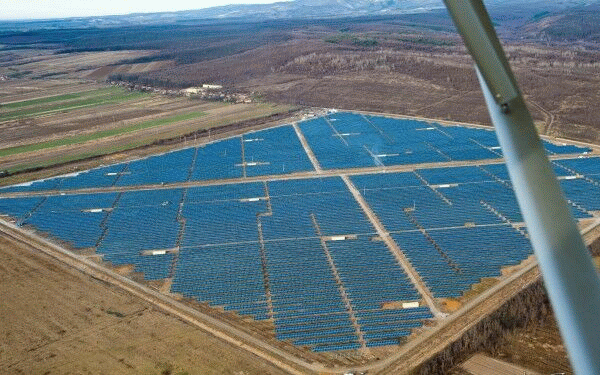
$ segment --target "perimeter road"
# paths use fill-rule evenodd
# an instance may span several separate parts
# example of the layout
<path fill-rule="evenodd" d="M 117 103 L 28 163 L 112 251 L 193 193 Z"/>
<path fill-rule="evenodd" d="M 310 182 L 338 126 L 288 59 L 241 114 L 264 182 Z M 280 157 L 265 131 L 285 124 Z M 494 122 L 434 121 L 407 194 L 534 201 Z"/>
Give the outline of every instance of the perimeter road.
<path fill-rule="evenodd" d="M 292 374 L 301 375 L 305 374 L 307 370 L 320 373 L 326 371 L 325 367 L 317 363 L 309 363 L 267 343 L 260 339 L 233 327 L 228 324 L 183 304 L 170 297 L 118 274 L 90 260 L 72 253 L 32 233 L 24 231 L 20 228 L 0 220 L 0 234 L 27 245 L 33 249 L 39 251 L 92 277 L 118 287 L 191 324 L 236 347 L 246 350 Z M 306 370 L 300 371 L 296 366 Z"/>
<path fill-rule="evenodd" d="M 299 127 L 297 123 L 293 123 L 292 125 L 305 151 L 317 173 L 321 174 L 323 171 L 316 157 Z"/>
<path fill-rule="evenodd" d="M 446 316 L 435 306 L 432 293 L 424 283 L 418 274 L 397 244 L 391 237 L 365 200 L 359 191 L 346 175 L 341 175 L 341 177 L 356 200 L 359 204 L 371 223 L 375 228 L 378 234 L 395 256 L 415 287 L 423 298 L 433 314 L 438 318 Z"/>
<path fill-rule="evenodd" d="M 534 260 L 520 270 L 500 282 L 468 302 L 433 329 L 425 332 L 412 341 L 403 346 L 401 350 L 371 366 L 356 369 L 372 371 L 378 374 L 391 374 L 395 375 L 408 374 L 414 369 L 421 365 L 452 343 L 457 340 L 482 319 L 495 311 L 508 300 L 533 283 L 540 279 L 540 275 L 537 260 Z M 580 231 L 587 247 L 600 238 L 600 218 Z"/>
<path fill-rule="evenodd" d="M 270 181 L 280 181 L 298 179 L 308 179 L 322 177 L 336 177 L 342 175 L 354 175 L 388 173 L 412 172 L 418 169 L 462 167 L 471 166 L 481 166 L 505 163 L 502 158 L 471 161 L 458 161 L 438 162 L 377 167 L 368 167 L 324 170 L 320 173 L 313 171 L 297 172 L 284 175 L 268 175 L 216 180 L 190 181 L 162 184 L 115 186 L 100 188 L 85 188 L 69 190 L 56 190 L 21 192 L 14 192 L 0 193 L 0 198 L 13 198 L 33 196 L 44 196 L 67 195 L 136 191 L 174 189 L 233 184 Z M 580 158 L 580 154 L 550 155 L 550 161 Z M 600 156 L 597 152 L 588 156 Z M 65 177 L 63 176 L 51 177 L 53 178 Z"/>
<path fill-rule="evenodd" d="M 7 237 L 28 245 L 33 249 L 48 255 L 86 274 L 120 288 L 153 304 L 159 308 L 232 344 L 250 352 L 293 374 L 305 374 L 313 372 L 324 374 L 339 374 L 347 372 L 366 371 L 377 373 L 403 374 L 408 373 L 460 337 L 477 322 L 500 306 L 515 294 L 539 278 L 535 261 L 481 294 L 446 319 L 438 321 L 438 325 L 405 344 L 390 356 L 367 365 L 346 367 L 326 367 L 324 363 L 306 361 L 227 324 L 200 312 L 156 291 L 137 283 L 99 265 L 81 256 L 76 255 L 32 233 L 0 220 L 0 233 Z M 600 236 L 600 218 L 582 231 L 586 244 L 590 244 Z M 509 294 L 504 289 L 510 289 Z"/>

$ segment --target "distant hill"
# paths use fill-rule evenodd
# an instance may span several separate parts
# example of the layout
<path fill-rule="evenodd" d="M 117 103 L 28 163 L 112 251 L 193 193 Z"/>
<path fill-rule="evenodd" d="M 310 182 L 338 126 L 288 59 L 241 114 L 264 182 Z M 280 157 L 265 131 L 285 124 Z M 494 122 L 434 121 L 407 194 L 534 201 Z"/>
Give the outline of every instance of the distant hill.
<path fill-rule="evenodd" d="M 498 30 L 504 37 L 511 36 L 521 40 L 524 37 L 534 37 L 537 39 L 539 35 L 526 30 L 524 26 L 533 24 L 551 15 L 563 14 L 574 9 L 580 9 L 593 4 L 598 4 L 599 0 L 570 0 L 558 1 L 536 0 L 527 1 L 521 0 L 486 0 L 485 4 Z"/>
<path fill-rule="evenodd" d="M 148 17 L 147 21 L 154 19 L 166 20 L 170 17 L 181 20 L 193 18 L 210 19 L 239 18 L 254 20 L 269 19 L 349 17 L 423 13 L 446 8 L 442 0 L 292 0 L 278 2 L 270 4 L 259 4 L 231 5 L 179 12 L 142 15 L 133 15 L 139 22 Z M 496 13 L 503 13 L 510 17 L 525 13 L 553 12 L 598 3 L 598 0 L 566 0 L 558 1 L 536 0 L 488 0 L 484 3 L 490 10 Z"/>
<path fill-rule="evenodd" d="M 441 0 L 292 0 L 294 1 L 279 2 L 271 4 L 237 5 L 209 8 L 190 12 L 199 17 L 205 18 L 251 17 L 256 19 L 265 18 L 313 18 L 359 16 L 370 15 L 383 15 L 405 13 L 421 13 L 436 9 L 445 8 Z"/>
<path fill-rule="evenodd" d="M 429 14 L 433 14 L 437 17 L 447 17 L 442 0 L 292 0 L 266 4 L 239 4 L 184 11 L 76 18 L 55 20 L 13 21 L 0 22 L 0 33 L 19 31 L 118 27 L 179 24 L 177 25 L 197 25 L 200 20 L 205 21 L 210 20 L 256 22 L 268 20 L 302 20 L 352 17 Z M 570 39 L 591 38 L 597 40 L 600 0 L 564 0 L 558 1 L 536 0 L 486 0 L 485 4 L 500 32 L 506 32 L 506 36 L 516 31 L 516 36 L 520 38 L 521 34 L 533 37 L 542 37 Z"/>
<path fill-rule="evenodd" d="M 73 18 L 57 20 L 11 21 L 0 22 L 0 32 L 4 31 L 69 28 L 104 27 L 145 25 L 156 25 L 178 23 L 184 23 L 196 20 L 217 19 L 242 19 L 246 21 L 257 21 L 279 19 L 305 19 L 351 17 L 421 13 L 444 8 L 443 2 L 439 0 L 292 0 L 266 4 L 240 4 L 173 12 L 149 13 L 138 13 L 126 15 Z"/>
<path fill-rule="evenodd" d="M 600 42 L 600 4 L 596 3 L 587 6 L 575 7 L 555 12 L 548 12 L 540 15 L 523 26 L 522 31 L 523 35 L 531 37 L 557 41 L 577 41 Z"/>

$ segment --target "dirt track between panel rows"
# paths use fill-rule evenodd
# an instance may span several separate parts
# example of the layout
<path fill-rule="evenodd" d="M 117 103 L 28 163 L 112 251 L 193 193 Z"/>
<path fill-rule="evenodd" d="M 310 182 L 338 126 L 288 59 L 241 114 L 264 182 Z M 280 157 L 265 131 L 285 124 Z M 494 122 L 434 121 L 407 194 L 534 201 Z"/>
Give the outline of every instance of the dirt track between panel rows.
<path fill-rule="evenodd" d="M 27 192 L 0 193 L 0 198 L 12 198 L 34 196 L 46 196 L 70 194 L 87 194 L 119 192 L 150 190 L 160 190 L 220 185 L 257 182 L 328 177 L 335 177 L 343 174 L 348 176 L 368 174 L 410 172 L 417 169 L 440 168 L 475 166 L 480 166 L 504 163 L 504 159 L 486 159 L 488 160 L 466 161 L 456 161 L 389 166 L 379 167 L 367 167 L 347 169 L 334 169 L 324 170 L 317 172 L 313 171 L 299 172 L 282 175 L 269 175 L 239 178 L 217 180 L 191 181 L 176 183 L 145 185 L 117 186 L 102 188 L 90 188 L 67 190 L 54 190 Z M 579 158 L 579 154 L 561 155 L 549 156 L 550 160 L 562 160 Z"/>

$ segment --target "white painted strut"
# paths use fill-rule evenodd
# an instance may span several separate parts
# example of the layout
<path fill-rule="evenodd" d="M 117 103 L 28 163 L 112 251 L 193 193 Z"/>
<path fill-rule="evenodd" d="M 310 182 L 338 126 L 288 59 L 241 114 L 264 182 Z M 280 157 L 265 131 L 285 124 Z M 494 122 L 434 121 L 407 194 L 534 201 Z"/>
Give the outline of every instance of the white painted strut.
<path fill-rule="evenodd" d="M 600 280 L 593 264 L 592 259 L 584 244 L 534 125 L 490 20 L 481 0 L 444 0 L 477 65 L 477 73 L 489 112 L 497 134 L 521 211 L 527 225 L 530 237 L 554 311 L 574 369 L 577 375 L 600 375 Z"/>

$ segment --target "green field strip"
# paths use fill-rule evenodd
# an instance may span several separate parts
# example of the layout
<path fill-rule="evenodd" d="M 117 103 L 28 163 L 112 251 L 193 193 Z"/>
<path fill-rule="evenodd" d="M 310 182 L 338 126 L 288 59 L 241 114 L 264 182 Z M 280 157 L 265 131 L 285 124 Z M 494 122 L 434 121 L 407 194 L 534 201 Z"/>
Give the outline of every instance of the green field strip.
<path fill-rule="evenodd" d="M 7 103 L 0 103 L 0 108 L 5 109 L 17 109 L 30 106 L 47 104 L 59 101 L 68 101 L 85 97 L 105 95 L 107 93 L 122 91 L 123 90 L 115 87 L 107 87 L 109 88 L 96 89 L 53 96 L 15 102 Z"/>
<path fill-rule="evenodd" d="M 113 153 L 123 152 L 151 144 L 156 141 L 162 139 L 176 137 L 187 133 L 192 128 L 188 127 L 174 129 L 166 133 L 162 132 L 158 134 L 154 134 L 150 132 L 141 133 L 139 137 L 132 137 L 124 142 L 114 142 L 89 150 L 73 153 L 66 152 L 64 155 L 48 160 L 20 164 L 7 168 L 10 173 L 14 173 L 30 169 L 49 167 L 65 163 L 83 160 L 89 158 L 102 156 Z M 216 119 L 199 128 L 203 129 L 213 128 L 249 119 L 266 117 L 274 113 L 286 112 L 295 107 L 261 104 L 257 109 L 253 110 L 251 115 L 238 117 L 235 119 Z M 161 119 L 151 120 L 126 128 L 125 132 L 131 132 L 176 122 L 187 120 L 208 114 L 200 111 Z M 0 154 L 5 155 L 9 155 L 6 151 L 10 149 L 0 150 Z M 24 181 L 18 179 L 10 183 L 19 183 Z M 230 104 L 216 103 L 220 106 Z M 263 111 L 269 107 L 271 110 Z M 10 154 L 18 153 L 13 151 Z M 27 152 L 22 150 L 18 152 Z"/>
<path fill-rule="evenodd" d="M 49 114 L 56 112 L 66 111 L 81 108 L 117 103 L 124 101 L 134 100 L 148 96 L 150 94 L 138 92 L 121 92 L 119 93 L 110 93 L 102 95 L 69 102 L 67 103 L 61 103 L 54 106 L 48 106 L 41 108 L 37 108 L 33 109 L 29 108 L 0 114 L 0 121 L 7 121 L 22 118 L 31 117 Z"/>
<path fill-rule="evenodd" d="M 36 151 L 44 149 L 83 143 L 107 137 L 121 135 L 141 130 L 165 125 L 177 122 L 189 120 L 205 116 L 206 112 L 192 112 L 143 122 L 126 127 L 117 128 L 98 132 L 60 139 L 44 142 L 8 148 L 0 150 L 0 157 L 4 157 L 21 153 Z"/>
<path fill-rule="evenodd" d="M 14 173 L 23 170 L 47 167 L 59 164 L 71 162 L 94 157 L 103 156 L 108 154 L 130 150 L 139 147 L 144 146 L 150 143 L 148 139 L 140 138 L 125 144 L 112 146 L 92 151 L 82 153 L 66 155 L 55 159 L 29 164 L 24 164 L 6 169 L 10 173 Z"/>

